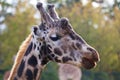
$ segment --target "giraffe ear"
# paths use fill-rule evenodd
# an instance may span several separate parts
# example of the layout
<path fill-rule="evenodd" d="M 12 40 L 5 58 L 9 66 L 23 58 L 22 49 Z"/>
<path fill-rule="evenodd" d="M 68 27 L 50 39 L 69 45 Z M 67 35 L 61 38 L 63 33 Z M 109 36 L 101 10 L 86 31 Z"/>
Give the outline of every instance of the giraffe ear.
<path fill-rule="evenodd" d="M 33 26 L 32 29 L 33 34 L 37 36 L 39 35 L 39 30 L 38 32 L 39 27 L 37 26 Z"/>
<path fill-rule="evenodd" d="M 34 36 L 35 36 L 38 41 L 43 41 L 44 39 L 41 34 L 40 31 L 39 27 L 37 26 L 33 26 L 32 28 L 32 32 Z"/>

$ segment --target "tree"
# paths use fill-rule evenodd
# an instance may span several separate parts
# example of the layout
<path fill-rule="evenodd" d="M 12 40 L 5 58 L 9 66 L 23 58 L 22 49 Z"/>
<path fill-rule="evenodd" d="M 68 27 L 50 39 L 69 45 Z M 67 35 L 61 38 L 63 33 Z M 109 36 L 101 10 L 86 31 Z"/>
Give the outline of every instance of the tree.
<path fill-rule="evenodd" d="M 29 33 L 30 29 L 31 26 L 35 24 L 34 13 L 35 15 L 35 10 L 33 6 L 29 4 L 29 5 L 28 7 L 28 3 L 27 1 L 23 1 L 19 0 L 18 4 L 15 9 L 17 9 L 14 11 L 16 11 L 14 15 L 10 16 L 7 16 L 5 22 L 7 26 L 7 28 L 5 30 L 4 34 L 0 35 L 0 38 L 1 42 L 0 40 L 1 45 L 0 54 L 0 58 L 2 62 L 0 67 L 1 69 L 10 68 L 10 67 L 12 64 L 13 63 L 12 60 L 13 54 L 14 56 L 17 52 L 21 43 L 22 43 L 23 40 L 24 42 L 25 36 L 26 38 Z"/>
<path fill-rule="evenodd" d="M 13 6 L 10 4 L 6 2 L 8 1 L 4 0 L 1 0 L 0 3 L 1 5 L 0 18 L 7 18 L 5 17 L 12 14 L 10 13 L 8 13 L 7 10 L 8 8 L 12 8 Z M 0 21 L 0 24 L 3 24 L 5 19 L 4 19 Z"/>

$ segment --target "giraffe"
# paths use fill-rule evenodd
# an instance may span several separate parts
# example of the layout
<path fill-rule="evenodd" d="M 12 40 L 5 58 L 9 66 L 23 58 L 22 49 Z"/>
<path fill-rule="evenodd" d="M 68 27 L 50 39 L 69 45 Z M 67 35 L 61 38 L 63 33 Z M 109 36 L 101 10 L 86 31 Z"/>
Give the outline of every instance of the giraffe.
<path fill-rule="evenodd" d="M 53 61 L 59 63 L 65 63 L 77 66 L 79 67 L 82 66 L 87 69 L 90 69 L 95 67 L 97 62 L 100 60 L 98 52 L 92 47 L 87 44 L 73 29 L 70 23 L 67 18 L 59 18 L 59 17 L 55 10 L 54 5 L 48 5 L 48 14 L 47 11 L 43 8 L 43 4 L 40 2 L 38 2 L 36 6 L 39 11 L 41 15 L 41 24 L 37 26 L 33 26 L 32 29 L 31 33 L 22 44 L 17 54 L 15 62 L 13 66 L 9 77 L 8 80 L 38 80 L 40 79 L 40 75 L 45 66 L 48 62 Z"/>
<path fill-rule="evenodd" d="M 59 80 L 81 80 L 82 74 L 81 69 L 75 66 L 68 64 L 66 64 L 58 63 L 59 67 L 58 72 L 59 76 Z"/>

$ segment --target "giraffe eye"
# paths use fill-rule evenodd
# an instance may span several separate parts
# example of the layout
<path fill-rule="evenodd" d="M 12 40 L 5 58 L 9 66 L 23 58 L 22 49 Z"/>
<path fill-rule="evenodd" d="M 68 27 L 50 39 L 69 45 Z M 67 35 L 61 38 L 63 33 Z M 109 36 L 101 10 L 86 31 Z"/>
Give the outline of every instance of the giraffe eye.
<path fill-rule="evenodd" d="M 56 41 L 60 39 L 62 37 L 56 34 L 54 34 L 50 36 L 50 39 L 54 41 Z"/>

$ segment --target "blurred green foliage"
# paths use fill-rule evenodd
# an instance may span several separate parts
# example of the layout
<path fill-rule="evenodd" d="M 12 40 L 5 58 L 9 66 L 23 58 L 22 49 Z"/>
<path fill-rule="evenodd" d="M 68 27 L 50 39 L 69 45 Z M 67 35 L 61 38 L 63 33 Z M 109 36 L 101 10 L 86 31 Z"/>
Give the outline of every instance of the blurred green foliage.
<path fill-rule="evenodd" d="M 112 13 L 114 14 L 112 15 L 111 16 L 111 12 L 104 12 L 102 8 L 100 7 L 98 7 L 96 8 L 91 5 L 92 3 L 93 2 L 89 2 L 86 6 L 83 6 L 81 2 L 78 1 L 80 0 L 75 0 L 75 2 L 67 3 L 66 1 L 66 5 L 63 5 L 57 8 L 57 11 L 60 17 L 67 17 L 72 25 L 75 31 L 79 34 L 85 39 L 87 43 L 96 48 L 100 54 L 101 61 L 98 64 L 96 68 L 88 71 L 89 70 L 82 69 L 83 74 L 82 79 L 83 80 L 120 80 L 120 44 L 120 18 L 120 11 L 118 7 L 113 7 Z M 30 30 L 31 26 L 36 24 L 37 22 L 38 21 L 34 18 L 35 10 L 36 10 L 33 6 L 28 3 L 30 1 L 26 0 L 17 0 L 19 1 L 17 5 L 17 6 L 14 7 L 16 12 L 12 15 L 6 16 L 5 21 L 5 25 L 6 23 L 7 27 L 1 35 L 0 33 L 0 71 L 3 70 L 0 73 L 0 80 L 2 80 L 3 74 L 3 72 L 9 69 L 11 69 L 12 63 L 13 65 L 12 56 L 16 54 L 18 50 L 20 45 L 25 38 L 30 32 Z M 50 62 L 43 71 L 41 78 L 43 80 L 58 80 L 58 75 L 57 71 L 58 67 L 56 63 Z M 57 3 L 57 2 L 57 0 L 51 0 L 54 2 L 52 3 Z M 64 0 L 67 1 L 73 1 L 71 0 Z M 59 2 L 61 2 L 61 0 L 58 1 Z"/>
<path fill-rule="evenodd" d="M 41 80 L 59 80 L 58 77 L 58 71 L 57 73 L 58 65 L 54 62 L 50 62 L 50 64 L 49 62 L 43 71 L 41 76 Z"/>
<path fill-rule="evenodd" d="M 26 2 L 20 2 L 19 0 L 19 4 L 15 7 L 16 11 L 16 13 L 15 14 L 11 16 L 7 16 L 5 20 L 5 24 L 7 25 L 7 28 L 5 29 L 3 34 L 0 34 L 0 63 L 1 61 L 0 66 L 1 64 L 0 69 L 10 68 L 13 62 L 12 58 L 17 52 L 21 43 L 22 43 L 29 33 L 30 31 L 30 25 L 31 27 L 34 23 L 35 25 L 35 20 L 33 14 L 35 14 L 35 8 L 34 10 L 33 6 L 26 6 Z M 24 11 L 20 9 L 23 7 L 25 7 L 25 10 Z"/>

